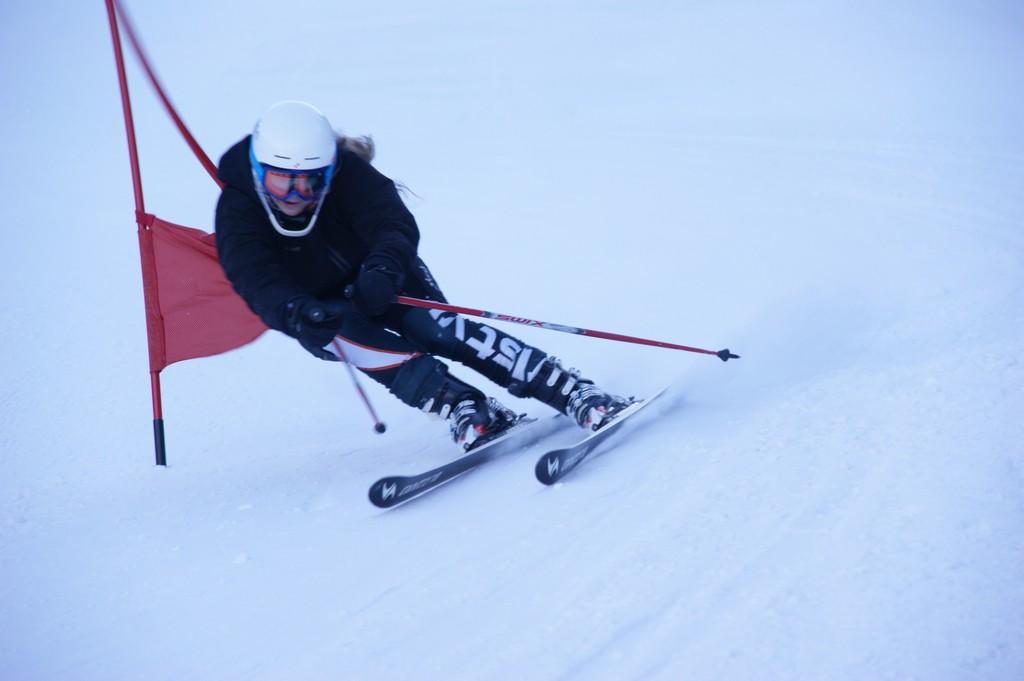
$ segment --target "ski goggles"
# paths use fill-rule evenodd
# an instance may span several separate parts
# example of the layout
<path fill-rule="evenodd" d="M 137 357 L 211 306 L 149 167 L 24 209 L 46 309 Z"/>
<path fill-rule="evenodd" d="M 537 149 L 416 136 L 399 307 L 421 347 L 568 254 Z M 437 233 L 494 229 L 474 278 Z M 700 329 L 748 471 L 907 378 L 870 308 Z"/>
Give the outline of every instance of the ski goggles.
<path fill-rule="evenodd" d="M 310 201 L 320 196 L 330 181 L 332 166 L 309 170 L 287 170 L 259 162 L 255 167 L 257 178 L 262 189 L 273 198 L 284 201 L 296 196 L 299 200 Z"/>

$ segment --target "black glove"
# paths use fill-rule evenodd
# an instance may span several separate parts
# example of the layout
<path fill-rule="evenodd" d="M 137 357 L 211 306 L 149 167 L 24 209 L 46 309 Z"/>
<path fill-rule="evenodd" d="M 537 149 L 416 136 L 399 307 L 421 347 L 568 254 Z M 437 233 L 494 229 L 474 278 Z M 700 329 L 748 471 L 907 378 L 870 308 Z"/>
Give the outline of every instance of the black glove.
<path fill-rule="evenodd" d="M 355 283 L 352 297 L 356 308 L 365 315 L 373 317 L 383 314 L 392 304 L 399 289 L 401 278 L 400 274 L 384 265 L 376 265 L 368 266 L 364 265 Z"/>
<path fill-rule="evenodd" d="M 305 349 L 318 358 L 331 361 L 339 361 L 338 357 L 324 349 L 340 331 L 343 321 L 343 313 L 347 305 L 343 302 L 323 301 L 311 296 L 299 296 L 286 303 L 285 315 L 288 332 L 296 338 Z"/>

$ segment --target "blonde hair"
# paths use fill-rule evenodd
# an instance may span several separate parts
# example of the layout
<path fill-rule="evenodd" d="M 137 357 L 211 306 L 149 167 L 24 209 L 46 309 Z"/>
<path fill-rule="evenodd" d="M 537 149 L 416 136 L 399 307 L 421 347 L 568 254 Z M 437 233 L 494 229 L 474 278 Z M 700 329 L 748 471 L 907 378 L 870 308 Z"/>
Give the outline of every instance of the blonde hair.
<path fill-rule="evenodd" d="M 336 133 L 339 145 L 345 150 L 354 153 L 368 163 L 371 163 L 375 156 L 376 148 L 373 138 L 369 135 L 364 135 L 352 137 L 340 133 Z M 399 181 L 394 181 L 395 186 L 399 193 L 404 196 L 410 195 L 419 198 L 421 198 L 406 185 Z"/>
<path fill-rule="evenodd" d="M 337 133 L 338 142 L 344 150 L 352 152 L 367 162 L 371 162 L 375 156 L 375 143 L 371 135 L 366 135 L 351 137 L 341 133 Z"/>

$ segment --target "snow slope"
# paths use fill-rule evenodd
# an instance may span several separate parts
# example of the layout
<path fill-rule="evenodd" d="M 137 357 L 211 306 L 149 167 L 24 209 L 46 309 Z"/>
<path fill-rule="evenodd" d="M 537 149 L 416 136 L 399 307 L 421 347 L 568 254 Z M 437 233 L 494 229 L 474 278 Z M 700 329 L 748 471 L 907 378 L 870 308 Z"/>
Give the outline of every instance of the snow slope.
<path fill-rule="evenodd" d="M 291 341 L 271 334 L 234 353 L 172 366 L 163 373 L 170 467 L 153 467 L 142 297 L 123 132 L 103 3 L 23 3 L 0 8 L 0 108 L 10 159 L 0 170 L 7 201 L 0 401 L 0 679 L 1018 679 L 1024 676 L 1024 268 L 1023 8 L 1015 2 L 466 2 L 361 4 L 179 1 L 129 4 L 162 79 L 200 142 L 215 159 L 278 98 L 308 98 L 347 132 L 375 134 L 381 170 L 406 184 L 424 236 L 422 252 L 453 302 L 736 352 L 736 362 L 524 329 L 514 330 L 615 390 L 642 394 L 671 382 L 661 413 L 558 487 L 544 489 L 531 478 L 539 447 L 494 463 L 407 507 L 379 513 L 364 499 L 368 485 L 383 474 L 420 470 L 453 455 L 442 427 L 366 384 L 391 429 L 377 437 L 340 368 L 313 361 Z M 174 222 L 210 229 L 216 190 L 181 141 L 132 64 L 132 85 L 149 209 Z"/>

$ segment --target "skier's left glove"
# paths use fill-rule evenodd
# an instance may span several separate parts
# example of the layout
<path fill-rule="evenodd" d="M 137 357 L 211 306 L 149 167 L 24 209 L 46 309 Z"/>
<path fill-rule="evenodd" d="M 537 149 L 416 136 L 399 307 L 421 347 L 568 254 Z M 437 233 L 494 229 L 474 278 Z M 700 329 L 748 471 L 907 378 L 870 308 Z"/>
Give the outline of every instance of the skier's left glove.
<path fill-rule="evenodd" d="M 386 265 L 381 264 L 369 265 L 364 264 L 356 281 L 353 292 L 353 301 L 357 309 L 364 314 L 371 317 L 382 315 L 393 304 L 395 297 L 398 292 L 402 278 L 400 274 Z"/>
<path fill-rule="evenodd" d="M 331 361 L 339 361 L 338 357 L 324 349 L 340 331 L 343 323 L 343 312 L 348 306 L 344 303 L 333 301 L 324 301 L 308 295 L 295 297 L 287 303 L 285 308 L 288 330 L 300 343 L 305 349 L 318 358 Z"/>

